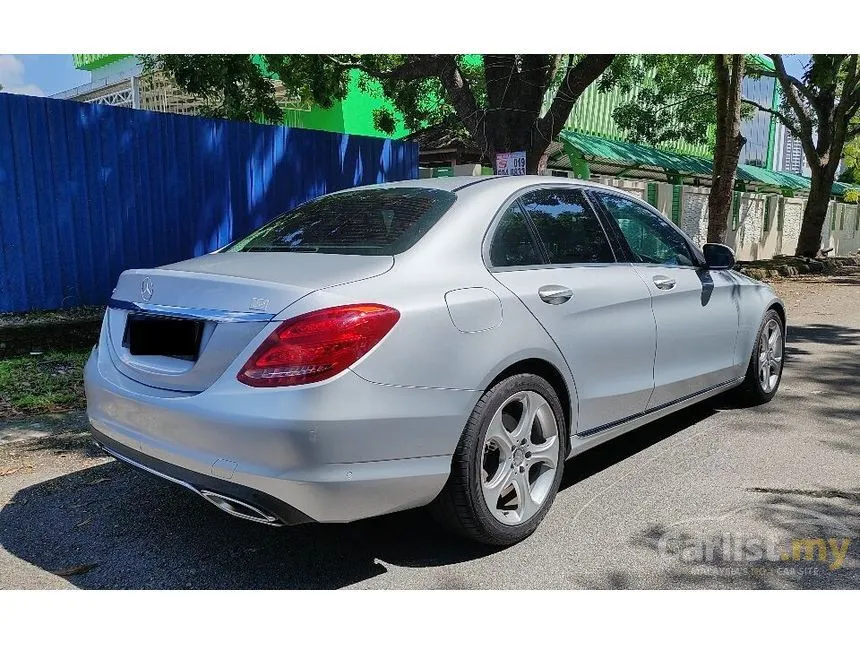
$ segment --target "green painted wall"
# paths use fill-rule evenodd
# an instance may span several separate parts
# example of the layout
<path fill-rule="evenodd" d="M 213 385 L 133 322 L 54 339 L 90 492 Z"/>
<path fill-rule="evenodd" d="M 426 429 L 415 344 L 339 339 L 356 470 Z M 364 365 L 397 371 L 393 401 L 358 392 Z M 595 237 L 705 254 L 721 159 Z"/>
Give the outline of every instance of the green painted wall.
<path fill-rule="evenodd" d="M 131 56 L 128 54 L 72 54 L 73 62 L 74 66 L 79 70 L 92 71 L 100 68 L 113 62 Z"/>
<path fill-rule="evenodd" d="M 349 89 L 346 97 L 341 101 L 336 102 L 328 109 L 313 106 L 308 109 L 291 109 L 286 111 L 284 125 L 361 135 L 399 138 L 409 133 L 403 124 L 403 119 L 394 109 L 393 105 L 382 96 L 381 87 L 371 80 L 367 93 L 360 88 L 362 72 L 353 69 L 350 73 Z M 373 124 L 373 111 L 385 107 L 395 113 L 397 126 L 393 135 L 388 135 L 376 129 Z"/>
<path fill-rule="evenodd" d="M 335 102 L 331 108 L 325 109 L 315 106 L 304 109 L 289 109 L 285 111 L 284 126 L 297 127 L 361 135 L 399 138 L 409 133 L 403 125 L 403 119 L 394 109 L 392 104 L 382 97 L 381 86 L 371 81 L 367 93 L 360 88 L 361 74 L 358 70 L 351 70 L 348 93 L 342 101 Z M 73 54 L 73 64 L 77 69 L 92 71 L 132 55 L 126 54 Z M 376 129 L 373 124 L 373 111 L 382 107 L 386 107 L 395 113 L 397 126 L 393 135 L 388 135 Z"/>
<path fill-rule="evenodd" d="M 578 132 L 623 141 L 628 140 L 612 117 L 613 112 L 618 106 L 635 100 L 639 92 L 639 87 L 634 87 L 628 92 L 623 92 L 617 87 L 607 92 L 600 92 L 596 83 L 592 83 L 583 93 L 575 105 L 566 123 L 566 128 Z M 709 143 L 693 145 L 682 141 L 663 144 L 660 148 L 679 153 L 711 158 L 715 128 L 709 128 Z M 648 74 L 652 79 L 656 72 L 652 70 Z"/>

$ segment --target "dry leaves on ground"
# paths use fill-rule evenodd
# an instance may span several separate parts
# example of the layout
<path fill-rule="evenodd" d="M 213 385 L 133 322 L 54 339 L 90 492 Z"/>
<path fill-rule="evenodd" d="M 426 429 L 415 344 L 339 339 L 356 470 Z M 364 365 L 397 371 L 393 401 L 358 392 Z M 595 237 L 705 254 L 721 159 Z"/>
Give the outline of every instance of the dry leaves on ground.
<path fill-rule="evenodd" d="M 78 565 L 51 572 L 55 575 L 62 577 L 67 577 L 84 574 L 99 566 L 95 563 Z"/>

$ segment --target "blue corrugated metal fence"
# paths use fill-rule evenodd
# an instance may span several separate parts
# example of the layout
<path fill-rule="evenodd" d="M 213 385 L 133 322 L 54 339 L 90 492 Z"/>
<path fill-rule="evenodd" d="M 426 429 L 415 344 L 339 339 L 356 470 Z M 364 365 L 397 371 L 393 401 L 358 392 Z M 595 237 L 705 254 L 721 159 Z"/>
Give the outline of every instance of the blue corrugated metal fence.
<path fill-rule="evenodd" d="M 128 268 L 151 267 L 210 252 L 294 206 L 320 194 L 352 186 L 417 177 L 418 150 L 416 145 L 383 139 L 191 117 L 0 93 L 0 312 L 21 311 L 105 303 L 120 272 Z"/>

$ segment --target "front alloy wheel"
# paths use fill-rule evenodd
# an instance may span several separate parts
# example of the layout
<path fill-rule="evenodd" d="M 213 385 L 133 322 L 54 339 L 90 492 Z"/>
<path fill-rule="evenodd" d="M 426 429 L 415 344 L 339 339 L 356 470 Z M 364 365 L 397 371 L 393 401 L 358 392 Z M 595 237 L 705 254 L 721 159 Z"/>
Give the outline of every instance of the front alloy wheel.
<path fill-rule="evenodd" d="M 756 405 L 768 402 L 775 396 L 781 380 L 784 363 L 784 327 L 782 319 L 773 308 L 766 312 L 760 327 L 756 342 L 753 348 L 748 367 L 744 380 L 733 392 L 734 398 L 742 404 Z"/>
<path fill-rule="evenodd" d="M 771 318 L 766 323 L 760 334 L 759 343 L 759 381 L 764 392 L 769 393 L 774 391 L 780 379 L 783 361 L 783 344 L 781 327 L 779 321 Z"/>

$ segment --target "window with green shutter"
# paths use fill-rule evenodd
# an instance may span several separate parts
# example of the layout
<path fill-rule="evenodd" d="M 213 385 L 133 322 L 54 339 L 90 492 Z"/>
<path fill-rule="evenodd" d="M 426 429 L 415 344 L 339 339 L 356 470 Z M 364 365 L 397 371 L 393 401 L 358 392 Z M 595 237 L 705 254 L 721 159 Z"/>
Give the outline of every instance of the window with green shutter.
<path fill-rule="evenodd" d="M 732 201 L 732 219 L 731 230 L 737 230 L 739 223 L 739 219 L 741 195 L 740 191 L 734 191 Z"/>
<path fill-rule="evenodd" d="M 673 185 L 673 190 L 671 210 L 671 219 L 676 225 L 680 225 L 681 221 L 682 195 L 682 185 Z"/>
<path fill-rule="evenodd" d="M 652 182 L 653 183 L 648 183 L 647 187 L 646 200 L 648 203 L 656 208 L 657 206 L 657 195 L 658 189 L 657 184 Z"/>

